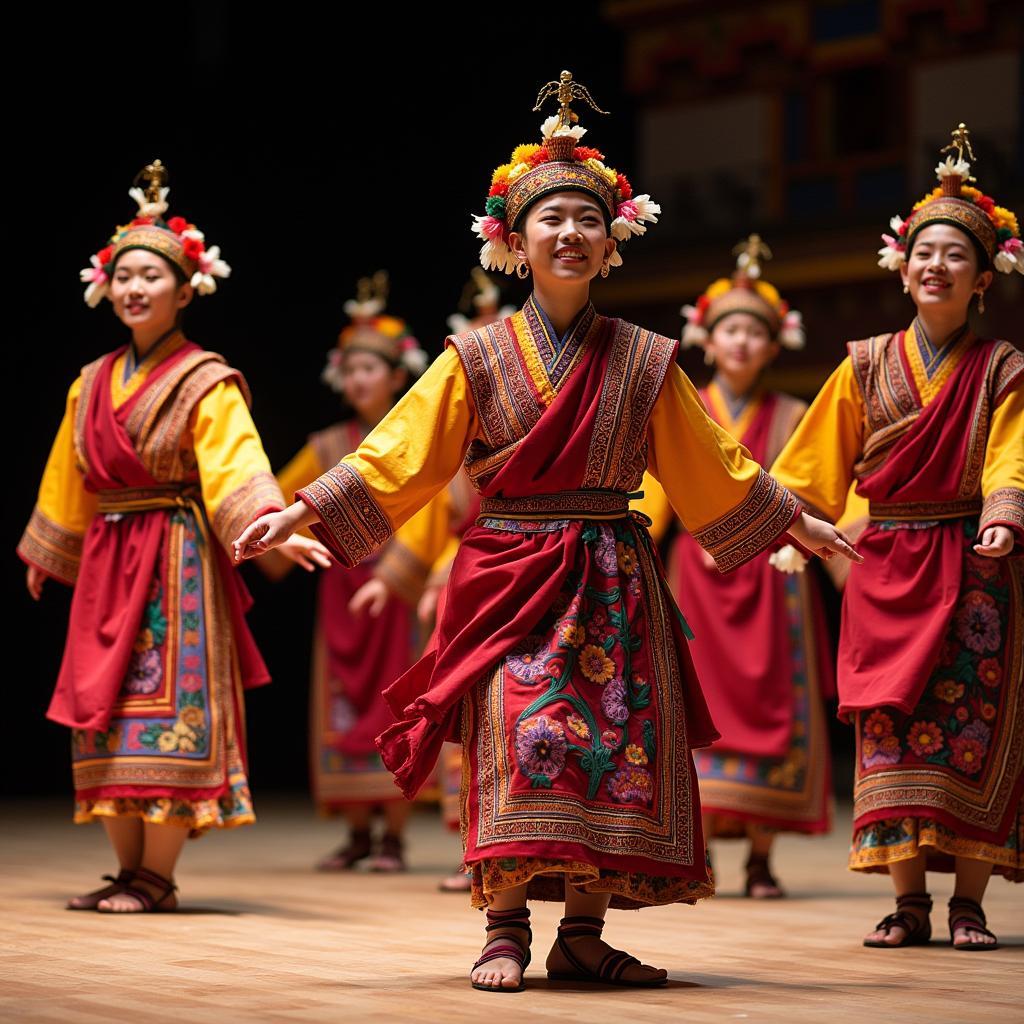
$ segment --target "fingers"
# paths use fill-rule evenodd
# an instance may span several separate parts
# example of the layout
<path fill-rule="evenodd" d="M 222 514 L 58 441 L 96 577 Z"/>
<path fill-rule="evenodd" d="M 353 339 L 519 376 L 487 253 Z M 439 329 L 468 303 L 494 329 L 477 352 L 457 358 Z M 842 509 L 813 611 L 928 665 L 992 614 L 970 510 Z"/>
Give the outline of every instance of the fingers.
<path fill-rule="evenodd" d="M 831 547 L 833 551 L 843 555 L 852 562 L 859 564 L 864 563 L 864 558 L 852 545 L 844 536 L 837 531 L 837 536 Z"/>
<path fill-rule="evenodd" d="M 349 601 L 348 608 L 349 612 L 355 615 L 361 614 L 366 608 L 372 599 L 372 584 L 366 584 L 358 590 Z"/>
<path fill-rule="evenodd" d="M 371 618 L 378 618 L 384 610 L 389 596 L 387 592 L 375 594 L 368 608 L 368 613 Z"/>
<path fill-rule="evenodd" d="M 254 557 L 268 549 L 259 542 L 268 534 L 270 527 L 264 516 L 260 517 L 248 526 L 232 543 L 234 558 L 236 563 L 248 558 Z"/>
<path fill-rule="evenodd" d="M 321 568 L 328 569 L 333 565 L 333 560 L 328 549 L 318 542 L 309 551 L 310 558 Z"/>
<path fill-rule="evenodd" d="M 29 593 L 33 600 L 38 601 L 41 599 L 43 586 L 45 579 L 45 575 L 37 570 L 33 567 L 29 567 L 26 574 L 26 585 Z"/>

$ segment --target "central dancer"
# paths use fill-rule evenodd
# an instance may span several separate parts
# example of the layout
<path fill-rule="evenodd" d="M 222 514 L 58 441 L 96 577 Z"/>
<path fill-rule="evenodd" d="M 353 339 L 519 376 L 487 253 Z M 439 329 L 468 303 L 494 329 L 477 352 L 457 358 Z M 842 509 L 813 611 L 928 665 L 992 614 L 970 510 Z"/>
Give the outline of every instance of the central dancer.
<path fill-rule="evenodd" d="M 628 512 L 628 498 L 649 466 L 688 529 L 725 571 L 741 564 L 787 533 L 809 549 L 860 558 L 836 529 L 801 513 L 798 503 L 709 418 L 689 380 L 675 364 L 676 341 L 594 312 L 589 283 L 621 263 L 620 244 L 655 222 L 660 209 L 586 145 L 570 101 L 590 95 L 565 72 L 541 93 L 557 95 L 560 110 L 543 123 L 541 144 L 521 145 L 494 174 L 484 216 L 475 219 L 484 267 L 533 276 L 534 292 L 522 310 L 489 326 L 449 337 L 445 351 L 355 452 L 298 494 L 300 500 L 283 512 L 261 517 L 235 541 L 235 559 L 256 556 L 307 524 L 349 566 L 362 560 L 455 475 L 463 461 L 481 497 L 481 516 L 463 537 L 436 637 L 422 660 L 385 692 L 398 721 L 377 741 L 384 760 L 408 797 L 428 779 L 445 738 L 461 740 L 466 751 L 462 806 L 466 864 L 472 869 L 472 905 L 487 908 L 487 943 L 471 974 L 474 987 L 497 992 L 519 991 L 530 954 L 528 898 L 565 901 L 566 914 L 547 959 L 548 977 L 637 985 L 662 985 L 668 975 L 604 944 L 601 935 L 606 909 L 693 902 L 714 893 L 705 852 L 691 751 L 717 738 L 685 645 L 688 628 L 675 607 L 643 521 Z"/>

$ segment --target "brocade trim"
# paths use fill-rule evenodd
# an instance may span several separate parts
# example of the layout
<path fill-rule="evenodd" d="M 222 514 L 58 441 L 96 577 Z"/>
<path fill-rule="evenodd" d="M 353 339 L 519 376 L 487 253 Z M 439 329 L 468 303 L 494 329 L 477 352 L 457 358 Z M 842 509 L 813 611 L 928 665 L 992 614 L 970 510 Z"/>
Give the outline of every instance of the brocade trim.
<path fill-rule="evenodd" d="M 696 542 L 711 554 L 721 572 L 727 572 L 745 563 L 765 549 L 789 528 L 799 511 L 799 504 L 790 492 L 762 469 L 757 479 L 744 500 L 728 512 L 700 530 L 691 531 Z"/>
<path fill-rule="evenodd" d="M 268 471 L 262 471 L 255 474 L 244 484 L 231 493 L 221 502 L 212 518 L 213 529 L 223 545 L 229 549 L 232 542 L 258 516 L 269 510 L 279 510 L 286 507 L 280 488 L 273 474 Z"/>
<path fill-rule="evenodd" d="M 995 490 L 985 497 L 982 506 L 979 530 L 995 525 L 1005 525 L 1018 533 L 1017 544 L 1021 543 L 1024 538 L 1024 489 L 1008 487 Z"/>
<path fill-rule="evenodd" d="M 544 494 L 519 497 L 488 497 L 480 500 L 480 517 L 490 517 L 516 519 L 591 519 L 624 518 L 629 513 L 629 500 L 626 493 L 608 490 L 574 490 L 551 494 Z"/>
<path fill-rule="evenodd" d="M 357 564 L 387 541 L 394 531 L 392 525 L 356 470 L 343 462 L 328 471 L 311 484 L 297 492 L 296 498 L 305 502 L 317 515 L 320 521 L 311 528 L 314 533 L 344 565 L 351 567 Z"/>
<path fill-rule="evenodd" d="M 890 502 L 869 502 L 869 517 L 873 520 L 898 521 L 940 521 L 967 517 L 977 515 L 981 510 L 981 502 L 977 499 L 970 498 L 948 501 Z"/>
<path fill-rule="evenodd" d="M 76 582 L 81 558 L 84 536 L 66 529 L 48 518 L 36 506 L 31 516 L 17 549 L 19 556 L 27 562 L 46 572 L 50 576 L 72 586 Z"/>

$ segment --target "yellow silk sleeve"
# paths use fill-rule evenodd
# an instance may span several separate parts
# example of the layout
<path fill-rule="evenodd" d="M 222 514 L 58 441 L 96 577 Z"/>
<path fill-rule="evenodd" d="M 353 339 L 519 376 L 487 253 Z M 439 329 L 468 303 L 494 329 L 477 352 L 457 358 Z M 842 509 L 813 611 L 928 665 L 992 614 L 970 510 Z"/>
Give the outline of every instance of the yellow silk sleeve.
<path fill-rule="evenodd" d="M 834 522 L 843 514 L 854 475 L 853 468 L 862 454 L 864 413 L 863 400 L 848 356 L 828 379 L 780 453 L 771 469 L 772 475 L 814 511 Z"/>
<path fill-rule="evenodd" d="M 1016 544 L 1024 544 L 1024 380 L 1018 379 L 1017 383 L 992 411 L 982 475 L 983 508 L 980 526 L 1005 525 L 1016 531 Z"/>
<path fill-rule="evenodd" d="M 693 384 L 678 366 L 672 367 L 652 411 L 648 431 L 648 469 L 663 487 L 669 501 L 688 531 L 714 558 L 721 572 L 736 567 L 771 545 L 790 525 L 799 510 L 794 498 L 749 457 L 748 451 L 710 418 Z"/>
<path fill-rule="evenodd" d="M 478 432 L 478 420 L 462 365 L 456 350 L 448 348 L 353 452 L 298 495 L 315 511 L 320 521 L 313 531 L 343 563 L 353 565 L 374 551 L 457 474 L 469 445 Z"/>
<path fill-rule="evenodd" d="M 284 508 L 284 501 L 242 393 L 234 380 L 220 381 L 196 404 L 191 423 L 193 446 L 201 484 L 203 502 L 215 533 L 226 548 L 250 522 L 263 512 Z"/>
<path fill-rule="evenodd" d="M 74 445 L 74 424 L 81 385 L 80 377 L 72 384 L 67 396 L 65 410 L 45 466 L 34 510 L 17 550 L 23 560 L 41 569 L 52 577 L 72 585 L 77 577 L 84 536 L 96 511 L 97 495 L 85 489 L 83 473 L 78 463 Z"/>
<path fill-rule="evenodd" d="M 656 543 L 660 542 L 669 528 L 674 518 L 674 512 L 663 487 L 648 470 L 644 475 L 641 487 L 643 497 L 630 501 L 631 510 L 644 514 L 651 520 L 650 532 Z"/>
<path fill-rule="evenodd" d="M 276 475 L 278 483 L 286 501 L 290 502 L 294 500 L 295 493 L 321 475 L 327 467 L 323 466 L 318 458 L 315 446 L 311 443 L 307 443 Z"/>
<path fill-rule="evenodd" d="M 397 530 L 389 543 L 385 545 L 374 571 L 375 575 L 385 583 L 391 591 L 409 604 L 414 604 L 422 594 L 433 566 L 445 549 L 449 539 L 452 519 L 450 493 L 448 488 L 444 488 Z"/>

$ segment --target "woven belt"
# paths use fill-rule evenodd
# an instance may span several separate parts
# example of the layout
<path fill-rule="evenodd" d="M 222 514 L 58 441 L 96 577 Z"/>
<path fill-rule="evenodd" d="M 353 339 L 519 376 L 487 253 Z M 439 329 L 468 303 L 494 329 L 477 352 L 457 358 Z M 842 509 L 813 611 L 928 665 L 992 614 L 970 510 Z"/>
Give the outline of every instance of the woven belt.
<path fill-rule="evenodd" d="M 480 500 L 480 518 L 489 518 L 535 520 L 559 519 L 602 520 L 618 519 L 628 517 L 630 495 L 624 492 L 605 490 L 579 490 L 511 498 L 488 497 Z"/>
<path fill-rule="evenodd" d="M 193 485 L 185 486 L 172 485 L 143 488 L 131 488 L 111 490 L 102 490 L 98 492 L 98 513 L 106 515 L 121 515 L 163 509 L 193 507 L 202 499 L 199 487 Z"/>
<path fill-rule="evenodd" d="M 959 501 L 939 502 L 890 503 L 869 502 L 869 516 L 871 520 L 886 521 L 926 521 L 933 522 L 971 517 L 978 515 L 982 512 L 982 499 L 964 499 Z"/>

